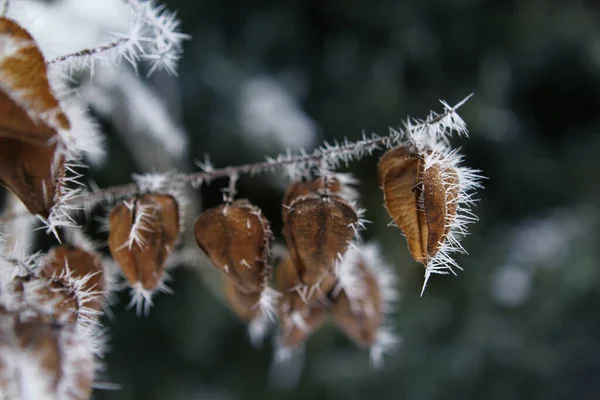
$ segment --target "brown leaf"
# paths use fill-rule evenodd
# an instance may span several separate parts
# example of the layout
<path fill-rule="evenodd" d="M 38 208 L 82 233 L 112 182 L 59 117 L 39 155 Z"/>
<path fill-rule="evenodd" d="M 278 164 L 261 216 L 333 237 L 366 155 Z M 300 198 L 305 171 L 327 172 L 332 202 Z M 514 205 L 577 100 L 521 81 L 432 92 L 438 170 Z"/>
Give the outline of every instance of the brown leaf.
<path fill-rule="evenodd" d="M 376 336 L 382 322 L 383 317 L 381 304 L 382 304 L 380 289 L 376 277 L 364 266 L 364 259 L 359 264 L 360 273 L 362 274 L 363 290 L 349 296 L 343 289 L 335 298 L 331 313 L 338 326 L 358 345 L 364 347 L 369 347 L 375 342 Z"/>
<path fill-rule="evenodd" d="M 0 60 L 0 73 L 3 79 L 3 84 L 0 90 L 0 182 L 18 196 L 30 212 L 47 217 L 57 197 L 57 182 L 64 176 L 64 159 L 55 157 L 56 145 L 49 141 L 56 135 L 56 129 L 70 129 L 70 123 L 53 94 L 48 81 L 44 58 L 31 36 L 15 22 L 4 17 L 0 17 L 0 34 L 7 47 L 13 46 L 16 50 Z"/>
<path fill-rule="evenodd" d="M 60 282 L 72 291 L 70 277 L 84 281 L 80 288 L 77 289 L 85 292 L 93 299 L 80 306 L 88 307 L 96 311 L 101 311 L 104 301 L 105 281 L 101 262 L 99 256 L 70 245 L 61 245 L 51 250 L 48 256 L 48 261 L 42 270 L 41 275 Z"/>
<path fill-rule="evenodd" d="M 253 293 L 260 292 L 271 273 L 270 262 L 270 252 L 271 232 L 269 223 L 264 217 L 259 209 L 245 200 L 238 200 L 229 205 L 224 205 L 206 210 L 200 214 L 195 223 L 194 234 L 196 242 L 208 257 L 216 268 L 220 270 L 244 293 Z"/>
<path fill-rule="evenodd" d="M 423 186 L 424 210 L 427 221 L 428 231 L 427 252 L 429 257 L 435 256 L 445 240 L 450 229 L 451 222 L 456 217 L 457 207 L 456 200 L 459 194 L 458 181 L 458 176 L 456 172 L 453 168 L 444 168 L 438 164 L 434 164 L 423 172 Z"/>
<path fill-rule="evenodd" d="M 418 204 L 421 191 L 418 185 L 419 179 L 419 171 L 422 167 L 422 161 L 409 153 L 402 147 L 388 151 L 381 159 L 378 166 L 378 174 L 382 183 L 382 187 L 384 194 L 384 202 L 388 212 L 396 224 L 404 234 L 407 240 L 410 253 L 415 260 L 425 264 L 427 259 L 427 251 L 426 247 L 428 232 L 425 216 Z"/>
<path fill-rule="evenodd" d="M 353 208 L 346 202 L 339 197 L 334 195 L 329 196 L 312 193 L 298 198 L 289 205 L 284 223 L 284 229 L 286 241 L 301 282 L 310 286 L 317 284 L 326 275 L 333 272 L 333 268 L 339 255 L 343 255 L 347 249 L 354 235 L 353 225 L 357 223 L 358 217 Z"/>
<path fill-rule="evenodd" d="M 164 273 L 165 263 L 179 237 L 179 215 L 178 204 L 172 196 L 164 194 L 147 194 L 127 202 L 123 202 L 114 207 L 109 218 L 109 248 L 113 257 L 120 265 L 128 281 L 133 285 L 139 283 L 144 288 L 149 290 L 153 289 L 160 283 Z"/>

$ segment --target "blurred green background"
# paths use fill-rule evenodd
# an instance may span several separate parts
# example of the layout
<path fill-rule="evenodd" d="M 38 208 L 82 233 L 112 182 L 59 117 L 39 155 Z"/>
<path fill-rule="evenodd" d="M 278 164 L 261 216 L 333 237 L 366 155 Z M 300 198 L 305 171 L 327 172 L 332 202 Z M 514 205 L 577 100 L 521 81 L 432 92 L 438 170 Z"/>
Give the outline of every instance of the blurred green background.
<path fill-rule="evenodd" d="M 270 341 L 257 350 L 250 345 L 245 328 L 208 287 L 207 277 L 189 268 L 174 269 L 170 285 L 175 294 L 158 296 L 148 318 L 125 308 L 129 298 L 124 293 L 113 308 L 114 317 L 105 319 L 109 348 L 102 380 L 121 385 L 118 391 L 95 391 L 96 399 L 564 399 L 600 399 L 600 289 L 600 133 L 600 3 L 596 1 L 492 0 L 199 1 L 170 0 L 165 2 L 183 20 L 183 31 L 190 34 L 177 79 L 156 73 L 148 80 L 189 135 L 188 159 L 202 160 L 206 152 L 216 166 L 235 165 L 276 155 L 288 147 L 313 147 L 324 140 L 360 138 L 362 132 L 386 134 L 388 127 L 399 127 L 407 115 L 424 118 L 430 109 L 441 111 L 440 98 L 454 104 L 473 92 L 475 96 L 459 111 L 472 132 L 470 139 L 454 139 L 452 144 L 463 147 L 466 163 L 488 177 L 475 212 L 480 218 L 463 244 L 471 255 L 457 257 L 464 270 L 458 277 L 433 277 L 423 298 L 419 297 L 424 270 L 409 257 L 404 238 L 389 222 L 376 181 L 376 157 L 367 158 L 349 168 L 361 182 L 359 187 L 370 224 L 364 237 L 381 243 L 386 260 L 395 268 L 402 297 L 392 322 L 403 343 L 381 371 L 369 368 L 368 352 L 357 348 L 331 324 L 317 332 L 308 342 L 306 356 L 287 371 L 271 368 L 273 349 Z M 240 180 L 238 197 L 247 197 L 263 209 L 281 242 L 280 204 L 286 184 L 276 174 Z M 111 158 L 121 160 L 91 171 L 100 187 L 125 181 L 140 169 L 129 159 L 132 150 L 118 138 L 110 121 L 104 121 Z M 216 181 L 199 191 L 205 206 L 218 205 L 225 181 Z"/>

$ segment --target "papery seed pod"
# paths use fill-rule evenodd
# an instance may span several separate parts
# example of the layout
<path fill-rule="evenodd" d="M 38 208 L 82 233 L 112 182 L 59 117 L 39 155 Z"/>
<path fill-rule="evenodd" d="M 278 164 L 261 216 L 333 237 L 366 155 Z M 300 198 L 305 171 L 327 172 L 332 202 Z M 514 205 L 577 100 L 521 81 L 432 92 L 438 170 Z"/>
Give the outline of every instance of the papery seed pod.
<path fill-rule="evenodd" d="M 3 87 L 12 101 L 25 107 L 28 114 L 37 116 L 53 128 L 68 128 L 70 124 L 66 116 L 62 111 L 57 100 L 52 92 L 47 76 L 47 67 L 43 56 L 31 35 L 14 21 L 5 17 L 0 17 L 0 34 L 6 42 L 5 49 L 11 49 L 3 53 L 4 57 L 0 61 L 0 71 L 3 77 Z M 29 132 L 23 132 L 27 137 L 38 143 L 47 139 L 42 127 L 35 127 L 37 121 L 29 121 Z M 13 124 L 10 118 L 2 118 L 3 123 L 13 130 L 19 130 L 22 124 Z M 4 117 L 12 117 L 20 112 L 15 109 L 5 108 L 0 115 Z"/>
<path fill-rule="evenodd" d="M 101 310 L 104 303 L 104 293 L 106 285 L 102 264 L 99 255 L 84 250 L 70 245 L 61 245 L 51 250 L 46 259 L 46 263 L 43 268 L 41 274 L 46 277 L 62 284 L 67 288 L 72 291 L 77 299 L 80 308 L 89 308 L 92 314 L 98 315 Z"/>
<path fill-rule="evenodd" d="M 71 292 L 59 282 L 36 276 L 29 275 L 17 278 L 3 284 L 0 299 L 0 393 L 4 398 L 19 399 L 64 399 L 81 400 L 88 399 L 91 393 L 95 368 L 95 355 L 101 348 L 99 341 L 100 337 L 94 329 L 96 325 L 82 324 L 77 316 L 78 305 Z"/>
<path fill-rule="evenodd" d="M 287 221 L 290 230 L 289 247 L 294 247 L 297 254 L 296 266 L 299 272 L 302 282 L 308 285 L 315 285 L 327 274 L 332 272 L 336 261 L 340 255 L 344 254 L 355 232 L 352 226 L 357 222 L 358 218 L 353 208 L 343 200 L 332 197 L 324 198 L 316 195 L 302 198 L 291 204 Z"/>
<path fill-rule="evenodd" d="M 405 147 L 394 148 L 383 155 L 378 166 L 379 179 L 383 189 L 385 205 L 391 217 L 406 237 L 411 255 L 417 261 L 426 266 L 423 291 L 431 274 L 443 274 L 454 273 L 453 267 L 460 268 L 448 254 L 457 251 L 464 251 L 458 240 L 466 233 L 465 225 L 473 222 L 478 219 L 468 210 L 473 202 L 472 191 L 481 187 L 479 171 L 460 166 L 462 158 L 458 153 L 442 144 L 436 144 L 434 148 L 421 151 L 418 155 L 409 153 Z"/>
<path fill-rule="evenodd" d="M 425 215 L 419 204 L 419 198 L 421 194 L 421 188 L 419 184 L 419 170 L 422 170 L 422 161 L 417 157 L 411 154 L 403 147 L 399 147 L 386 152 L 379 161 L 378 170 L 379 179 L 384 193 L 384 201 L 387 211 L 406 237 L 410 253 L 416 261 L 426 264 L 428 256 L 427 251 L 428 228 Z"/>
<path fill-rule="evenodd" d="M 227 302 L 234 313 L 242 320 L 246 322 L 249 322 L 258 316 L 261 312 L 259 306 L 260 296 L 260 292 L 249 293 L 245 293 L 240 290 L 235 282 L 226 278 L 224 284 L 224 291 Z"/>
<path fill-rule="evenodd" d="M 60 193 L 58 182 L 64 177 L 63 157 L 55 158 L 56 145 L 37 145 L 13 139 L 0 138 L 0 183 L 8 188 L 19 198 L 31 213 L 48 217 L 50 211 Z"/>
<path fill-rule="evenodd" d="M 357 244 L 346 252 L 342 261 L 338 266 L 338 284 L 330 295 L 333 304 L 330 309 L 333 319 L 349 338 L 359 346 L 370 348 L 371 360 L 375 366 L 380 366 L 383 361 L 383 355 L 390 352 L 396 347 L 398 340 L 391 330 L 385 326 L 387 314 L 392 311 L 397 298 L 395 273 L 383 262 L 378 246 L 373 244 L 361 245 Z"/>
<path fill-rule="evenodd" d="M 29 275 L 31 276 L 17 277 L 6 285 L 5 290 L 9 291 L 15 299 L 13 311 L 19 311 L 29 303 L 33 302 L 39 308 L 46 312 L 37 317 L 39 322 L 48 323 L 52 323 L 56 321 L 61 321 L 61 323 L 74 323 L 78 320 L 79 312 L 79 304 L 76 298 L 71 291 L 61 283 Z"/>
<path fill-rule="evenodd" d="M 290 185 L 285 194 L 282 203 L 282 216 L 284 235 L 288 244 L 288 249 L 294 262 L 301 265 L 299 269 L 304 270 L 301 260 L 298 260 L 295 246 L 290 246 L 292 239 L 292 233 L 291 226 L 288 222 L 288 216 L 291 204 L 298 199 L 314 193 L 325 195 L 337 194 L 342 190 L 339 180 L 319 178 L 317 179 L 300 182 L 294 182 Z"/>
<path fill-rule="evenodd" d="M 326 179 L 322 177 L 316 179 L 302 182 L 295 182 L 290 185 L 284 196 L 282 204 L 283 204 L 283 213 L 284 219 L 288 208 L 294 201 L 301 197 L 303 197 L 313 193 L 328 195 L 341 193 L 342 188 L 341 183 L 335 179 Z"/>
<path fill-rule="evenodd" d="M 196 242 L 217 269 L 221 271 L 244 293 L 256 293 L 262 291 L 271 274 L 270 259 L 270 246 L 272 235 L 269 223 L 263 215 L 260 209 L 245 200 L 237 200 L 231 204 L 220 206 L 206 210 L 200 214 L 195 223 L 194 234 Z"/>
<path fill-rule="evenodd" d="M 0 393 L 4 398 L 19 399 L 53 399 L 86 400 L 91 394 L 95 368 L 93 347 L 90 346 L 89 334 L 75 326 L 66 326 L 54 323 L 42 322 L 33 318 L 23 323 L 18 317 L 0 312 Z"/>
<path fill-rule="evenodd" d="M 458 178 L 456 170 L 450 167 L 445 167 L 439 164 L 434 164 L 423 172 L 423 207 L 426 217 L 428 230 L 427 253 L 429 257 L 434 257 L 440 249 L 450 230 L 452 223 L 456 216 L 458 206 L 457 201 L 459 193 Z"/>
<path fill-rule="evenodd" d="M 281 322 L 280 343 L 283 347 L 292 348 L 296 347 L 305 341 L 311 333 L 325 322 L 327 315 L 327 307 L 328 303 L 327 294 L 335 284 L 335 278 L 330 274 L 323 279 L 320 285 L 312 288 L 299 282 L 296 272 L 296 268 L 289 255 L 285 256 L 278 265 L 275 276 L 276 286 L 281 295 L 279 306 L 279 317 Z M 319 288 L 322 284 L 323 289 Z"/>
<path fill-rule="evenodd" d="M 126 278 L 133 287 L 140 286 L 145 290 L 154 290 L 159 286 L 164 277 L 165 263 L 179 237 L 179 213 L 177 201 L 170 195 L 164 194 L 148 194 L 123 202 L 114 207 L 109 218 L 109 248 L 113 257 L 119 264 Z"/>
<path fill-rule="evenodd" d="M 58 129 L 70 129 L 70 123 L 53 94 L 48 81 L 44 58 L 31 36 L 15 22 L 4 17 L 0 17 L 0 36 L 3 42 L 3 57 L 0 61 L 0 72 L 3 84 L 0 90 L 0 183 L 7 187 L 20 198 L 30 212 L 47 217 L 56 200 L 61 194 L 57 193 L 60 179 L 64 176 L 64 157 L 56 152 L 57 146 L 52 141 Z"/>
<path fill-rule="evenodd" d="M 378 330 L 382 322 L 383 316 L 381 293 L 375 276 L 368 270 L 364 264 L 362 258 L 358 264 L 357 272 L 360 276 L 362 285 L 358 290 L 348 293 L 343 288 L 333 300 L 333 304 L 331 311 L 334 320 L 351 339 L 358 345 L 362 347 L 370 347 L 375 342 Z"/>
<path fill-rule="evenodd" d="M 332 272 L 336 261 L 340 255 L 344 254 L 355 233 L 354 227 L 358 220 L 357 214 L 351 205 L 339 196 L 327 193 L 339 192 L 340 188 L 339 183 L 334 182 L 327 189 L 319 180 L 292 185 L 285 196 L 283 211 L 284 235 L 299 277 L 301 282 L 310 286 L 317 284 L 323 277 Z"/>

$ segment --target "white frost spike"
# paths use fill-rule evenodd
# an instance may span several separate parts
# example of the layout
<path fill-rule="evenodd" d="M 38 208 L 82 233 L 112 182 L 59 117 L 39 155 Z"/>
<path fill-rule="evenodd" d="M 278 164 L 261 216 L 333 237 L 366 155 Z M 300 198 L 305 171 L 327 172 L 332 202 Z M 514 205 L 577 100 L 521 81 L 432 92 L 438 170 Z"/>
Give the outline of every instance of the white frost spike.
<path fill-rule="evenodd" d="M 277 313 L 277 307 L 278 301 L 281 296 L 281 294 L 275 290 L 267 286 L 261 292 L 258 304 L 262 314 L 270 321 L 275 321 Z"/>
<path fill-rule="evenodd" d="M 166 271 L 161 275 L 161 279 L 154 288 L 150 290 L 143 287 L 140 282 L 131 285 L 130 292 L 131 299 L 127 307 L 129 310 L 135 306 L 137 316 L 138 315 L 148 316 L 150 309 L 153 305 L 153 298 L 155 294 L 160 293 L 173 294 L 172 289 L 167 286 L 166 282 L 170 279 L 170 275 Z"/>
<path fill-rule="evenodd" d="M 258 347 L 262 345 L 264 339 L 268 332 L 271 325 L 272 325 L 272 321 L 267 317 L 261 313 L 251 320 L 248 326 L 248 333 L 251 342 L 254 347 Z"/>
<path fill-rule="evenodd" d="M 382 368 L 384 364 L 384 360 L 383 356 L 396 350 L 401 343 L 401 339 L 393 333 L 389 327 L 381 326 L 376 336 L 375 343 L 371 346 L 370 353 L 370 362 L 372 367 L 377 368 Z"/>

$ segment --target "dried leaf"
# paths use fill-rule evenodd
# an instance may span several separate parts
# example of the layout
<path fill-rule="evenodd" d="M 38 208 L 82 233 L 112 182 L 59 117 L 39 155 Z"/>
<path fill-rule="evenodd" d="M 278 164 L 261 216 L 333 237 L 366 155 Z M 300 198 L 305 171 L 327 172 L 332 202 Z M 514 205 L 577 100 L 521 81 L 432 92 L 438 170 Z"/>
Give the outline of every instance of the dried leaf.
<path fill-rule="evenodd" d="M 194 234 L 196 242 L 208 257 L 216 268 L 220 270 L 244 293 L 255 293 L 261 291 L 265 282 L 271 274 L 270 261 L 270 252 L 271 232 L 269 223 L 264 217 L 259 209 L 245 200 L 238 200 L 229 205 L 223 205 L 203 211 L 195 222 Z"/>
<path fill-rule="evenodd" d="M 152 290 L 160 283 L 164 275 L 165 263 L 179 237 L 179 211 L 177 202 L 172 196 L 164 194 L 147 194 L 138 198 L 123 202 L 114 207 L 109 218 L 109 248 L 114 259 L 118 262 L 131 285 L 140 284 L 145 289 Z"/>

